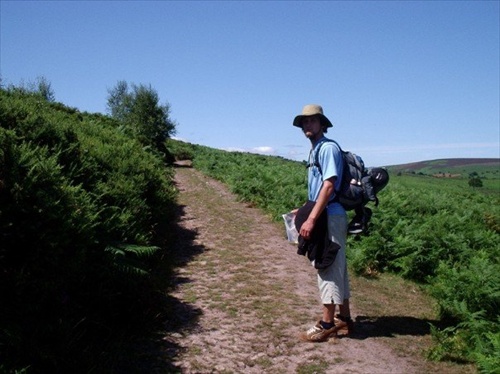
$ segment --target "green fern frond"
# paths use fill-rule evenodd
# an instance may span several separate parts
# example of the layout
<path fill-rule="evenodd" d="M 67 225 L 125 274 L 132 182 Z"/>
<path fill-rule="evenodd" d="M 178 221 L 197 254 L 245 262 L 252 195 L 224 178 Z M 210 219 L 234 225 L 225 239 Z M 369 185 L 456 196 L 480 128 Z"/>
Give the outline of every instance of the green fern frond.
<path fill-rule="evenodd" d="M 143 246 L 128 244 L 122 244 L 117 246 L 109 246 L 104 250 L 111 255 L 111 266 L 117 270 L 126 274 L 143 276 L 149 274 L 146 265 L 143 260 L 149 258 L 158 251 L 159 247 L 153 246 Z"/>

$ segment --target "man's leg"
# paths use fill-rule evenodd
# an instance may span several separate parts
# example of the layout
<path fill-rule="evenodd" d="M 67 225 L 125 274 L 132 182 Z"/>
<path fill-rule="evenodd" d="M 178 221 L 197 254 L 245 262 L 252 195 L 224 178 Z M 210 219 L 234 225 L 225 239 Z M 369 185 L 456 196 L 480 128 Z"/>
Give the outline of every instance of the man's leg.
<path fill-rule="evenodd" d="M 326 323 L 333 323 L 334 321 L 336 305 L 334 304 L 323 304 L 323 308 L 322 321 Z"/>
<path fill-rule="evenodd" d="M 349 299 L 344 299 L 343 304 L 339 306 L 339 313 L 335 319 L 335 332 L 339 335 L 349 335 L 353 333 L 354 329 L 354 323 L 352 319 L 350 314 L 350 310 Z"/>
<path fill-rule="evenodd" d="M 323 304 L 323 308 L 322 321 L 327 323 L 331 323 L 334 322 L 336 306 L 335 304 Z M 339 315 L 344 318 L 347 319 L 351 318 L 350 310 L 349 299 L 344 299 L 343 304 L 339 305 L 338 304 L 339 310 Z"/>
<path fill-rule="evenodd" d="M 332 333 L 343 335 L 347 335 L 352 333 L 354 329 L 354 324 L 351 318 L 350 311 L 349 299 L 344 299 L 342 304 L 338 306 L 339 310 L 339 314 L 335 316 L 336 304 L 323 304 L 323 310 L 321 322 L 324 328 L 331 329 Z"/>
<path fill-rule="evenodd" d="M 344 317 L 349 318 L 351 317 L 350 308 L 349 299 L 344 299 L 342 305 L 339 305 L 339 312 L 340 316 Z"/>

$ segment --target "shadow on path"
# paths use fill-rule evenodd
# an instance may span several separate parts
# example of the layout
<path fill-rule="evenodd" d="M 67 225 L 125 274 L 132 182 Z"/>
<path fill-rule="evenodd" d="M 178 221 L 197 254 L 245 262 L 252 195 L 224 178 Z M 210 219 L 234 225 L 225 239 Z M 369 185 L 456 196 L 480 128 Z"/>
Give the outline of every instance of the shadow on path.
<path fill-rule="evenodd" d="M 355 333 L 351 334 L 350 338 L 357 339 L 364 339 L 376 337 L 394 337 L 399 335 L 424 336 L 430 334 L 430 325 L 438 323 L 437 321 L 404 316 L 384 316 L 380 317 L 358 316 L 355 319 Z"/>
<path fill-rule="evenodd" d="M 127 343 L 123 354 L 108 372 L 124 374 L 141 373 L 181 373 L 182 371 L 174 364 L 177 358 L 182 354 L 183 348 L 175 342 L 176 338 L 189 334 L 199 328 L 198 321 L 203 312 L 189 303 L 172 296 L 179 285 L 188 283 L 192 281 L 181 272 L 177 271 L 206 250 L 202 245 L 196 244 L 197 231 L 184 228 L 181 224 L 186 215 L 184 206 L 178 204 L 176 224 L 172 226 L 175 237 L 171 246 L 165 250 L 163 258 L 165 278 L 160 282 L 165 291 L 158 290 L 159 294 L 158 302 L 154 304 L 157 309 L 151 314 L 156 314 L 155 319 L 141 335 L 136 336 Z"/>

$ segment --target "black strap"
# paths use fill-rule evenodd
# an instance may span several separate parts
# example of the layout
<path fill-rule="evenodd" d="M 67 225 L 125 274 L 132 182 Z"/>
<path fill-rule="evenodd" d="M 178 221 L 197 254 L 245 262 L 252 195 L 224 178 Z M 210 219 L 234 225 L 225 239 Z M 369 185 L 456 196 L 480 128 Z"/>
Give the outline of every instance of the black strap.
<path fill-rule="evenodd" d="M 315 146 L 310 152 L 309 157 L 309 161 L 305 168 L 308 168 L 314 166 L 318 168 L 319 173 L 322 175 L 322 171 L 321 166 L 319 163 L 319 154 L 320 148 L 322 144 L 328 142 L 332 142 L 336 144 L 340 151 L 342 156 L 342 149 L 338 143 L 335 140 L 331 139 L 325 138 L 317 144 Z M 335 202 L 339 202 L 339 194 L 337 189 L 334 189 L 334 197 L 328 201 L 327 205 L 328 205 Z M 311 156 L 314 151 L 316 151 L 314 154 L 314 161 L 315 162 L 311 163 Z M 342 178 L 342 176 L 339 177 Z"/>
<path fill-rule="evenodd" d="M 315 146 L 310 152 L 309 157 L 309 162 L 306 166 L 306 168 L 313 167 L 311 166 L 316 166 L 322 175 L 322 171 L 321 166 L 319 162 L 319 152 L 321 147 L 323 143 L 330 142 L 332 142 L 336 144 L 341 152 L 342 152 L 342 150 L 339 144 L 335 141 L 334 140 L 326 138 L 322 140 L 317 144 Z M 314 161 L 315 162 L 311 163 L 311 156 L 314 155 Z"/>

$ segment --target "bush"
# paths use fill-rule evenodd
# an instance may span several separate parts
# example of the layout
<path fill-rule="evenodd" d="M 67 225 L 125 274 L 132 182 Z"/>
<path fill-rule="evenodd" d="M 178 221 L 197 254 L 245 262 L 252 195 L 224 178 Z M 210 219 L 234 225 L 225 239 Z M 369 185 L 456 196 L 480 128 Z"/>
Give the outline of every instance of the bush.
<path fill-rule="evenodd" d="M 169 246 L 168 228 L 175 216 L 175 189 L 172 182 L 173 171 L 166 168 L 161 159 L 146 151 L 138 141 L 122 133 L 117 123 L 109 117 L 78 112 L 59 103 L 52 103 L 39 97 L 14 90 L 0 90 L 0 302 L 2 306 L 0 325 L 1 336 L 0 349 L 4 367 L 21 369 L 28 366 L 35 372 L 89 371 L 98 361 L 102 361 L 101 353 L 131 320 L 139 321 L 155 300 L 152 273 L 156 259 Z"/>

